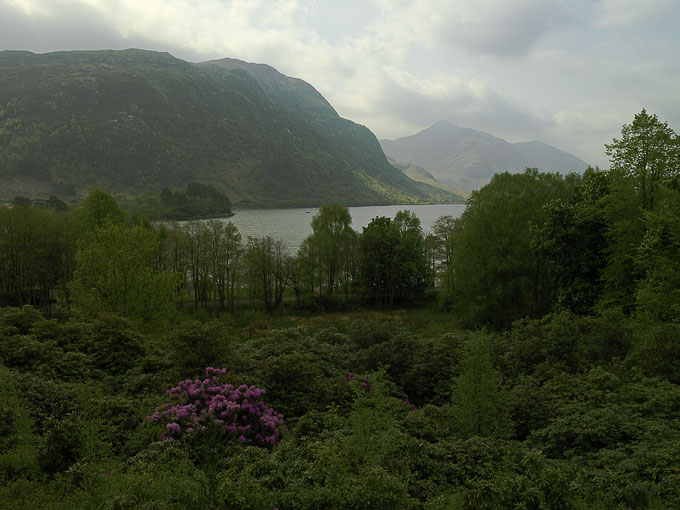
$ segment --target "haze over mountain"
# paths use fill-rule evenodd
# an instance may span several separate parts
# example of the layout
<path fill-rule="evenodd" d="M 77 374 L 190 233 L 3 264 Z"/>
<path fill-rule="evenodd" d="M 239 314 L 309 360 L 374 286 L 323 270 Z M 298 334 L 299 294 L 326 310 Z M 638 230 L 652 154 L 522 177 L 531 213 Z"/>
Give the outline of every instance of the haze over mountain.
<path fill-rule="evenodd" d="M 477 189 L 489 182 L 494 174 L 502 171 L 519 172 L 528 167 L 548 171 L 564 173 L 583 171 L 588 164 L 575 156 L 539 141 L 512 143 L 484 132 L 458 126 L 448 121 L 441 121 L 416 134 L 394 140 L 379 140 L 386 155 L 397 161 L 414 163 L 429 171 L 439 182 L 467 191 Z"/>
<path fill-rule="evenodd" d="M 132 195 L 165 187 L 184 187 L 190 182 L 210 183 L 227 194 L 234 205 L 307 206 L 335 200 L 347 205 L 399 203 L 456 202 L 461 199 L 444 190 L 412 180 L 388 163 L 375 136 L 366 128 L 339 117 L 333 108 L 309 83 L 284 76 L 271 67 L 227 59 L 195 65 L 163 53 L 138 50 L 115 51 L 79 51 L 38 54 L 21 51 L 0 51 L 0 197 L 9 198 L 16 194 L 43 195 L 82 192 L 96 185 L 111 192 Z"/>

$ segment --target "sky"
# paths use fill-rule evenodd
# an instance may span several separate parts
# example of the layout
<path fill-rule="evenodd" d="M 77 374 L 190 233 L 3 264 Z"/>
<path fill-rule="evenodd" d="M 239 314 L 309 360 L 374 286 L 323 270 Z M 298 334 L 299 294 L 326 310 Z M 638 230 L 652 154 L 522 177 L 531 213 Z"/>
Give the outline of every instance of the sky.
<path fill-rule="evenodd" d="M 512 142 L 540 140 L 572 153 L 593 165 L 609 166 L 604 148 L 643 107 L 680 132 L 680 0 L 210 0 L 0 0 L 0 49 L 19 49 L 42 53 L 59 50 L 140 48 L 168 52 L 191 63 L 226 57 L 271 65 L 283 73 L 309 82 L 345 117 L 368 127 L 380 138 L 395 138 L 411 135 L 441 120 L 488 132 Z"/>

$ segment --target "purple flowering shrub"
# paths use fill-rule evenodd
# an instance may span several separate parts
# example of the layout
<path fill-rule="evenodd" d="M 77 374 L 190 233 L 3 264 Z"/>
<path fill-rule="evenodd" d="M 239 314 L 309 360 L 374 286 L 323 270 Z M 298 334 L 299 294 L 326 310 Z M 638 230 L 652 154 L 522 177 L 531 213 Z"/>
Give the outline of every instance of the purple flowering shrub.
<path fill-rule="evenodd" d="M 252 386 L 242 385 L 238 387 L 222 382 L 221 378 L 227 370 L 207 367 L 205 379 L 187 380 L 179 382 L 177 386 L 166 391 L 171 401 L 156 409 L 147 419 L 155 423 L 165 424 L 165 431 L 160 440 L 171 440 L 188 439 L 209 429 L 218 431 L 228 444 L 240 444 L 270 448 L 274 446 L 281 440 L 279 428 L 283 428 L 284 417 L 261 401 L 264 390 Z"/>

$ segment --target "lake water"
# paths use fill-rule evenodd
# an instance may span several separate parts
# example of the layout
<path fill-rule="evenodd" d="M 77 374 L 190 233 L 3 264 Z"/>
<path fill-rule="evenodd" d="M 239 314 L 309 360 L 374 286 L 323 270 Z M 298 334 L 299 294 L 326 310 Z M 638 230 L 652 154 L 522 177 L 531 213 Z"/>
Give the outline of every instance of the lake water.
<path fill-rule="evenodd" d="M 269 236 L 283 241 L 292 252 L 296 252 L 304 239 L 312 233 L 310 222 L 313 215 L 317 213 L 318 208 L 297 208 L 293 209 L 251 209 L 235 210 L 236 215 L 223 221 L 230 221 L 236 226 L 243 237 L 244 241 L 249 237 L 260 237 Z M 427 233 L 433 224 L 440 216 L 449 215 L 455 218 L 461 215 L 465 208 L 465 204 L 438 204 L 436 205 L 406 205 L 351 207 L 349 209 L 352 219 L 352 227 L 359 232 L 375 217 L 382 216 L 393 218 L 399 210 L 412 210 L 420 219 L 422 228 Z"/>

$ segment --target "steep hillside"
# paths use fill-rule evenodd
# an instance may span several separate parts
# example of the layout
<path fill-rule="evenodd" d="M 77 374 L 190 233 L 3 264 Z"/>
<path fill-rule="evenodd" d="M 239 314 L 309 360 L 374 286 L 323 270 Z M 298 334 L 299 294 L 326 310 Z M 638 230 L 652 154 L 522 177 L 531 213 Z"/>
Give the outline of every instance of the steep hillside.
<path fill-rule="evenodd" d="M 366 127 L 340 117 L 322 95 L 312 86 L 303 80 L 287 77 L 269 65 L 248 63 L 235 59 L 224 58 L 199 64 L 208 67 L 217 67 L 231 71 L 240 70 L 247 72 L 249 76 L 255 79 L 269 99 L 292 110 L 305 120 L 314 131 L 325 139 L 331 141 L 343 160 L 353 168 L 360 168 L 370 181 L 376 181 L 390 187 L 394 187 L 414 196 L 434 194 L 435 201 L 461 202 L 462 196 L 437 195 L 441 191 L 449 192 L 440 187 L 413 180 L 403 173 L 395 170 L 388 161 L 375 135 Z"/>
<path fill-rule="evenodd" d="M 529 167 L 536 167 L 543 171 L 555 171 L 564 173 L 583 170 L 588 165 L 578 158 L 542 142 L 511 143 L 487 133 L 457 126 L 447 121 L 442 121 L 414 135 L 394 140 L 381 140 L 380 144 L 387 155 L 397 161 L 412 162 L 429 170 L 439 182 L 468 191 L 479 188 L 488 183 L 494 174 L 503 171 L 517 172 Z"/>
<path fill-rule="evenodd" d="M 466 199 L 469 197 L 469 193 L 460 189 L 441 183 L 428 171 L 422 167 L 413 163 L 401 163 L 388 158 L 391 164 L 400 170 L 411 179 L 420 182 L 425 183 L 455 194 Z"/>
<path fill-rule="evenodd" d="M 95 185 L 116 193 L 132 195 L 165 187 L 182 187 L 191 182 L 209 183 L 227 193 L 234 205 L 316 205 L 333 199 L 349 205 L 418 202 L 451 201 L 451 194 L 406 178 L 389 164 L 380 150 L 384 164 L 376 164 L 377 154 L 366 150 L 360 136 L 353 142 L 347 128 L 338 142 L 313 125 L 311 118 L 326 116 L 330 125 L 344 121 L 309 84 L 284 77 L 271 68 L 280 78 L 267 87 L 248 70 L 187 63 L 168 54 L 140 50 L 59 52 L 41 55 L 14 51 L 0 52 L 0 195 L 11 195 L 19 184 L 35 183 L 34 188 L 59 193 L 82 192 Z M 293 83 L 286 92 L 284 83 Z"/>

